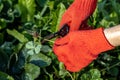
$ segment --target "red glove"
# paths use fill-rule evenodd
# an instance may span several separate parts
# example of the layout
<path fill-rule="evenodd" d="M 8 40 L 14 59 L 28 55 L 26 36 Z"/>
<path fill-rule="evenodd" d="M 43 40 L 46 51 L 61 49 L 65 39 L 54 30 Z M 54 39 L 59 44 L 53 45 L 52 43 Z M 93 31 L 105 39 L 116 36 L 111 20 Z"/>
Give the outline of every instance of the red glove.
<path fill-rule="evenodd" d="M 55 42 L 53 49 L 54 52 L 57 56 L 59 60 L 59 61 L 63 62 L 66 67 L 67 70 L 74 72 L 76 72 L 80 70 L 88 65 L 94 60 L 97 58 L 100 53 L 105 51 L 110 50 L 114 48 L 107 40 L 103 32 L 103 29 L 101 28 L 93 30 L 83 30 L 79 31 L 69 32 L 65 37 L 57 39 Z"/>
<path fill-rule="evenodd" d="M 92 28 L 88 26 L 84 26 L 80 27 L 82 24 L 87 25 L 87 20 L 89 17 L 90 16 L 91 16 L 95 9 L 96 8 L 97 0 L 75 0 L 72 4 L 63 15 L 62 18 L 62 19 L 60 23 L 60 27 L 67 23 L 70 27 L 70 31 L 72 31 L 80 29 L 90 29 Z"/>

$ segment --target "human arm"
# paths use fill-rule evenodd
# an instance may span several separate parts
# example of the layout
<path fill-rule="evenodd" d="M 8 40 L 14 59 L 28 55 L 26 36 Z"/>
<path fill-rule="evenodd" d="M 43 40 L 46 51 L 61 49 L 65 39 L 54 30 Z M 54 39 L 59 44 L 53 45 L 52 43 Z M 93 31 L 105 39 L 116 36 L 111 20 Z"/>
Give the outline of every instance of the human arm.
<path fill-rule="evenodd" d="M 120 46 L 120 25 L 116 25 L 118 26 L 114 26 L 109 28 L 104 29 L 104 32 L 107 39 L 110 43 L 111 44 L 114 46 Z"/>

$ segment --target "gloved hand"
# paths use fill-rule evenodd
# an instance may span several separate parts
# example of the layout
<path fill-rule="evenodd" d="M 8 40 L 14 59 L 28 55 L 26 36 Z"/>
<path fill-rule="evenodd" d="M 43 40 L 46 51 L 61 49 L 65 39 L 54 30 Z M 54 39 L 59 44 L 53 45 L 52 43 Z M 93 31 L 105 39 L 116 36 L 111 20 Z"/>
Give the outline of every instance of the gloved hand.
<path fill-rule="evenodd" d="M 56 40 L 54 45 L 53 48 L 54 53 L 57 55 L 59 61 L 63 62 L 66 67 L 66 69 L 72 72 L 76 72 L 89 65 L 92 61 L 96 59 L 100 53 L 105 51 L 110 50 L 114 48 L 107 40 L 104 34 L 103 29 L 104 28 L 98 28 L 100 29 L 89 30 L 73 31 L 68 33 L 65 37 L 61 38 L 59 38 Z"/>
<path fill-rule="evenodd" d="M 70 27 L 70 31 L 73 31 L 81 29 L 83 30 L 84 29 L 91 29 L 91 27 L 90 26 L 86 26 L 87 24 L 87 19 L 91 16 L 95 9 L 96 8 L 97 0 L 75 0 L 71 5 L 65 12 L 62 17 L 60 24 L 60 28 L 61 27 L 65 24 L 67 23 Z"/>

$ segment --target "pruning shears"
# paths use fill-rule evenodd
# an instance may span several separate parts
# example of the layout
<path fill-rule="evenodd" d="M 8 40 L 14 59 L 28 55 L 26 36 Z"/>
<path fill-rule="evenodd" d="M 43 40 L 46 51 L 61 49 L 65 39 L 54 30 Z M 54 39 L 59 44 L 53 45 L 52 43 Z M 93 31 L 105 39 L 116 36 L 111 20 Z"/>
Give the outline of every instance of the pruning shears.
<path fill-rule="evenodd" d="M 69 28 L 68 24 L 64 24 L 59 31 L 56 32 L 49 35 L 45 36 L 41 42 L 42 44 L 46 42 L 46 41 L 56 37 L 63 37 L 69 33 L 69 30 L 70 26 Z"/>

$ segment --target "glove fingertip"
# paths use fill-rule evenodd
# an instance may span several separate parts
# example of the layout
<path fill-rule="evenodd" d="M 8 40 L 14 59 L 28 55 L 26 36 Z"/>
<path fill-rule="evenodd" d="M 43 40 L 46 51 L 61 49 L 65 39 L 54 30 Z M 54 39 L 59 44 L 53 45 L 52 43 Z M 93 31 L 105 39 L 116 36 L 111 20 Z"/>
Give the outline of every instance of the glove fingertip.
<path fill-rule="evenodd" d="M 62 37 L 57 39 L 55 42 L 55 45 L 60 46 L 67 44 L 69 42 L 70 38 L 66 35 L 66 36 L 62 38 Z"/>
<path fill-rule="evenodd" d="M 71 72 L 78 72 L 83 68 L 76 67 L 66 66 L 66 69 Z"/>

